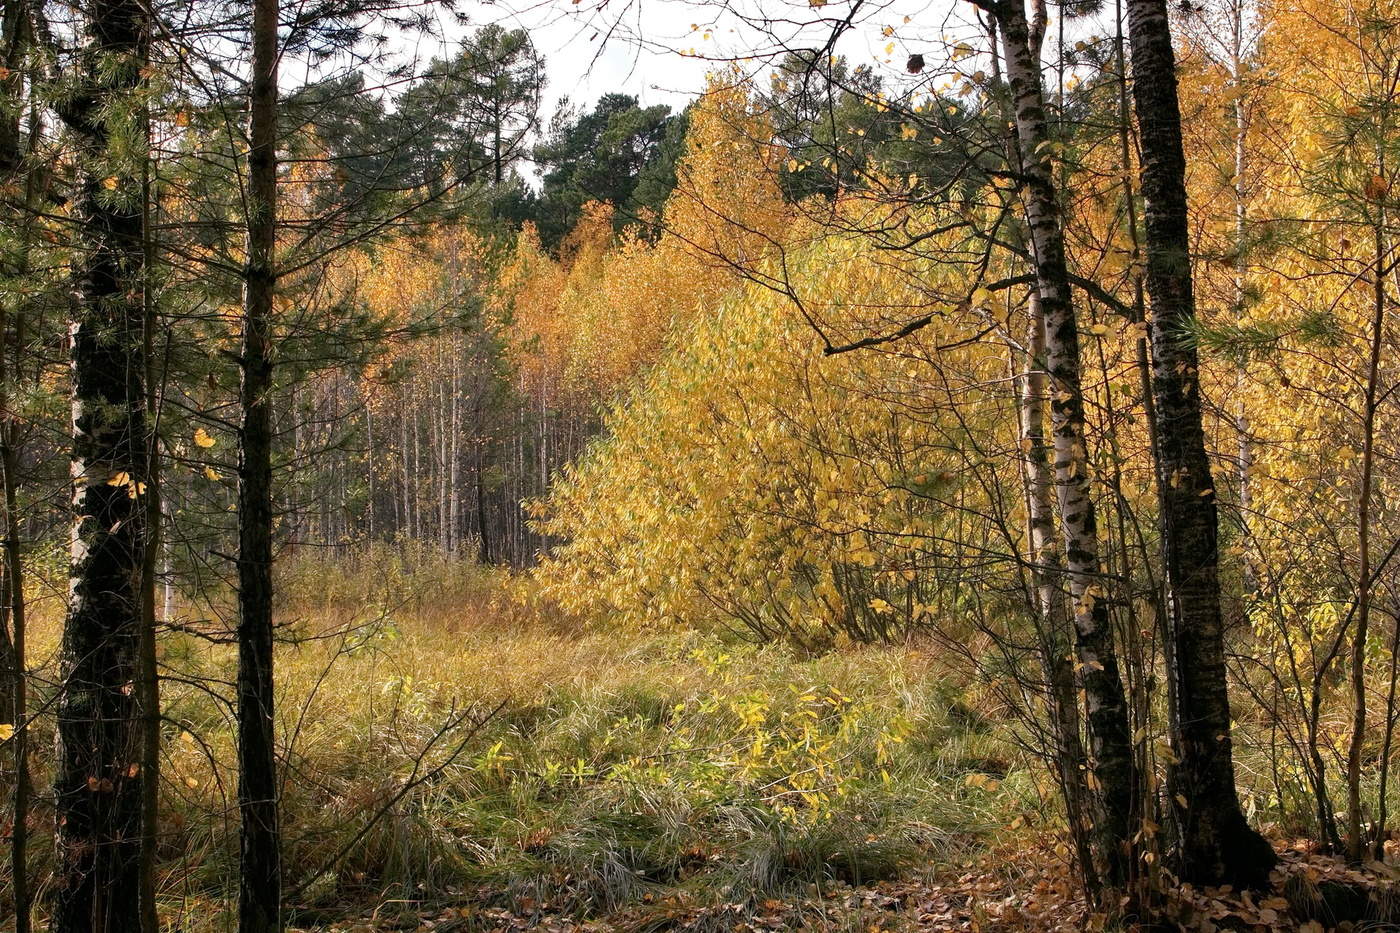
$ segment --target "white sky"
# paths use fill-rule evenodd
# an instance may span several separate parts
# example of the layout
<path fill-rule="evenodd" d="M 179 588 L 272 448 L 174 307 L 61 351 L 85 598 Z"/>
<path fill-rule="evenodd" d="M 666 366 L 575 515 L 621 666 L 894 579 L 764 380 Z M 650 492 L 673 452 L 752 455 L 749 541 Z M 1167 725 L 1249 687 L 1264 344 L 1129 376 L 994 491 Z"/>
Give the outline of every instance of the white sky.
<path fill-rule="evenodd" d="M 706 73 L 727 58 L 746 58 L 745 68 L 760 72 L 780 47 L 819 47 L 826 41 L 834 21 L 845 18 L 856 6 L 855 27 L 844 35 L 836 50 L 856 63 L 883 62 L 891 75 L 903 75 L 907 54 L 917 51 L 928 55 L 930 70 L 938 68 L 946 42 L 967 37 L 972 15 L 970 5 L 960 0 L 829 0 L 813 8 L 808 0 L 580 0 L 579 4 L 564 0 L 471 0 L 460 7 L 475 27 L 493 23 L 527 28 L 546 61 L 547 84 L 542 118 L 548 122 L 561 98 L 590 107 L 604 92 L 620 91 L 638 96 L 643 104 L 666 103 L 678 108 L 703 89 Z M 702 57 L 688 57 L 680 53 L 693 48 Z M 894 30 L 893 36 L 882 34 L 887 26 Z"/>

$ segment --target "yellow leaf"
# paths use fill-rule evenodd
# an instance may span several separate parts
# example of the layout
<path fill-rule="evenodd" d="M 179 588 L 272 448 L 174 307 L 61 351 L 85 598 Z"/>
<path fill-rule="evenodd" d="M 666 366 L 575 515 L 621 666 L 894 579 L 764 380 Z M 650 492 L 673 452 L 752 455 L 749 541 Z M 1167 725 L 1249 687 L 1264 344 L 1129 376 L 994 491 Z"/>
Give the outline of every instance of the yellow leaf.
<path fill-rule="evenodd" d="M 13 724 L 9 723 L 0 724 L 0 741 L 7 741 L 13 737 L 15 730 Z"/>
<path fill-rule="evenodd" d="M 206 478 L 211 481 L 216 481 L 220 479 L 220 474 L 210 466 L 206 466 L 203 471 Z"/>
<path fill-rule="evenodd" d="M 216 441 L 204 428 L 200 428 L 195 431 L 193 438 L 196 445 L 201 448 L 211 448 L 216 445 Z"/>

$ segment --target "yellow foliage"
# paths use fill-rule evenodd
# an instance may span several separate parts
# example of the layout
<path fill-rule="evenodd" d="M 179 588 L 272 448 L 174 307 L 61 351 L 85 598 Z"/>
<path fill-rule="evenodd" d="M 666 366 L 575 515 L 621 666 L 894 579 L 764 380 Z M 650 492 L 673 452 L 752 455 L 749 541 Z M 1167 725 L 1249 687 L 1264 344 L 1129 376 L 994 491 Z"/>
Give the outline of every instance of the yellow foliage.
<path fill-rule="evenodd" d="M 678 166 L 678 187 L 667 204 L 661 237 L 652 245 L 633 228 L 613 242 L 611 205 L 588 203 L 580 223 L 565 241 L 558 264 L 543 254 L 533 230 L 523 231 L 501 278 L 502 306 L 512 309 L 512 345 L 527 386 L 548 392 L 560 407 L 586 408 L 597 400 L 611 398 L 639 371 L 655 361 L 671 334 L 698 314 L 709 312 L 779 245 L 789 218 L 776 182 L 777 151 L 771 144 L 771 127 L 750 102 L 746 86 L 722 76 L 715 79 L 694 110 L 685 153 Z"/>
<path fill-rule="evenodd" d="M 820 640 L 852 625 L 878 627 L 893 605 L 907 618 L 926 614 L 935 595 L 914 582 L 921 550 L 945 518 L 935 503 L 959 485 L 954 472 L 969 454 L 952 447 L 957 425 L 923 400 L 940 378 L 927 364 L 896 367 L 876 353 L 824 357 L 816 334 L 787 298 L 755 283 L 681 331 L 675 347 L 607 414 L 605 437 L 567 472 L 548 502 L 536 505 L 542 530 L 565 541 L 538 571 L 546 595 L 574 613 L 616 613 L 638 624 L 742 621 L 752 628 Z M 914 280 L 881 261 L 879 251 L 853 237 L 825 240 L 798 262 L 795 283 L 813 307 L 912 306 L 925 299 Z M 990 373 L 1006 364 L 997 346 L 972 345 L 939 359 Z M 999 404 L 992 394 L 971 390 L 965 399 L 970 411 Z M 946 327 L 931 326 L 921 337 L 929 342 L 966 323 L 950 316 Z M 904 418 L 891 412 L 892 396 L 915 407 Z M 840 263 L 841 275 L 829 275 L 830 262 Z M 1007 464 L 979 463 L 995 471 Z"/>

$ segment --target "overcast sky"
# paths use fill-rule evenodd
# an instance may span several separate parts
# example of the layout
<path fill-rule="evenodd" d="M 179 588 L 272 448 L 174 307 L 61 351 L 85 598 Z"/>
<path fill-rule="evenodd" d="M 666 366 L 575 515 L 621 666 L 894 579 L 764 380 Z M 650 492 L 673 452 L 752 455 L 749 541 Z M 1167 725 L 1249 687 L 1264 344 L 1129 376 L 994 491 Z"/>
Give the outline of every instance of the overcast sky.
<path fill-rule="evenodd" d="M 726 4 L 680 0 L 504 0 L 491 2 L 469 1 L 459 8 L 476 27 L 492 23 L 527 28 L 545 60 L 548 79 L 543 117 L 547 121 L 565 96 L 574 104 L 590 105 L 606 92 L 621 91 L 638 96 L 643 104 L 666 103 L 679 108 L 704 88 L 706 74 L 727 58 L 743 59 L 743 68 L 759 73 L 780 47 L 820 47 L 830 35 L 832 21 L 845 18 L 856 3 L 855 24 L 835 49 L 856 63 L 869 62 L 884 66 L 892 76 L 901 75 L 909 52 L 930 52 L 930 42 L 940 47 L 953 32 L 965 34 L 970 20 L 969 5 L 956 0 L 730 0 Z M 448 36 L 459 37 L 462 30 L 451 27 Z M 942 53 L 929 55 L 931 67 Z M 693 49 L 698 57 L 680 54 Z"/>

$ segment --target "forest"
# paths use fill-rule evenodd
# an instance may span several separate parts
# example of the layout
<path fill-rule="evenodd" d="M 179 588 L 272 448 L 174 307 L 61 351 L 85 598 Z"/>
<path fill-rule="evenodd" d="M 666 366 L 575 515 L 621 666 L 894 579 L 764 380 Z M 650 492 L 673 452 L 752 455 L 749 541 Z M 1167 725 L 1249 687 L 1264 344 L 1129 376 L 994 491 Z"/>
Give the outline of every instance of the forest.
<path fill-rule="evenodd" d="M 1400 1 L 1384 0 L 531 0 L 0 0 L 0 847 L 0 928 L 18 933 L 374 933 L 388 931 L 760 932 L 1400 930 L 1400 301 Z"/>

